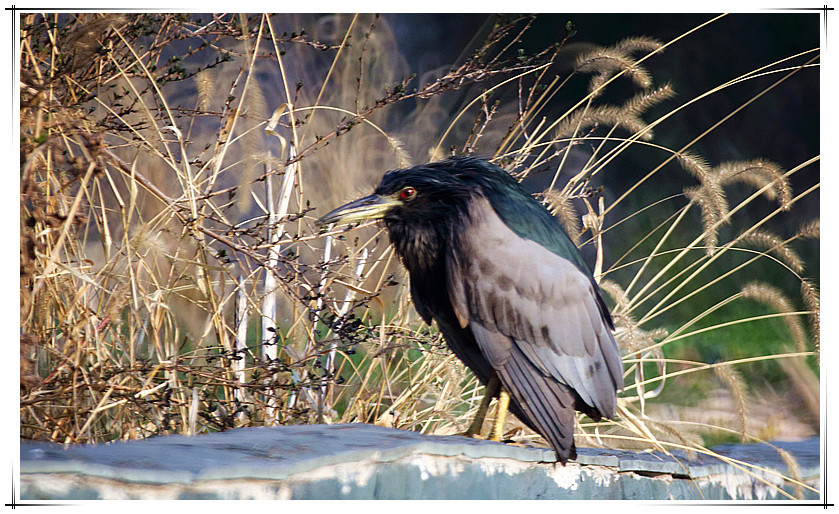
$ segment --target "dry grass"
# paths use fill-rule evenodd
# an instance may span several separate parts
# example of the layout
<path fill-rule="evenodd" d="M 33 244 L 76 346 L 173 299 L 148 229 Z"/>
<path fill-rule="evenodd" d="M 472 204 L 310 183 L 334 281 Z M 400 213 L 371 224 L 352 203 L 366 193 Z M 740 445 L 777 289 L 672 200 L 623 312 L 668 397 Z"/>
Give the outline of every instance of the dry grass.
<path fill-rule="evenodd" d="M 618 419 L 597 426 L 580 419 L 580 442 L 708 452 L 686 427 L 646 416 L 645 403 L 681 374 L 710 373 L 733 391 L 742 422 L 734 429 L 746 440 L 747 388 L 734 367 L 742 362 L 807 355 L 818 337 L 819 294 L 793 244 L 818 236 L 817 220 L 786 241 L 764 226 L 818 188 L 793 193 L 789 176 L 817 163 L 818 155 L 788 171 L 764 160 L 710 165 L 691 148 L 708 132 L 675 150 L 656 145 L 652 129 L 698 99 L 689 99 L 654 121 L 643 120 L 650 107 L 675 96 L 671 86 L 657 86 L 643 63 L 672 44 L 637 37 L 580 55 L 574 75 L 548 73 L 565 41 L 529 57 L 511 51 L 533 19 L 502 19 L 475 53 L 461 65 L 424 82 L 408 76 L 385 21 L 372 15 L 293 18 L 285 16 L 99 15 L 23 16 L 21 106 L 21 433 L 23 437 L 73 443 L 223 430 L 231 427 L 270 424 L 361 421 L 441 434 L 464 430 L 480 400 L 481 386 L 448 351 L 436 330 L 421 323 L 409 305 L 407 278 L 382 231 L 374 226 L 324 232 L 313 223 L 315 208 L 321 213 L 369 188 L 383 171 L 458 152 L 485 155 L 523 179 L 546 169 L 554 172 L 543 199 L 581 243 L 596 246 L 595 274 L 612 300 L 627 376 Z M 789 324 L 791 353 L 714 363 L 674 361 L 665 357 L 672 342 L 758 319 L 739 319 L 700 328 L 701 322 L 731 303 L 751 298 L 767 304 Z M 673 212 L 656 202 L 663 221 L 624 255 L 612 255 L 605 239 L 625 221 L 605 217 L 657 174 L 671 173 L 673 160 L 698 182 L 688 190 L 667 192 L 681 204 Z M 662 157 L 643 179 L 606 206 L 597 186 L 621 155 L 638 147 L 658 149 Z M 765 264 L 781 266 L 800 281 L 803 300 L 791 299 L 771 284 L 753 283 L 729 298 L 714 298 L 714 285 Z M 784 81 L 817 62 L 815 51 L 736 77 L 714 93 L 769 73 Z M 588 94 L 559 117 L 547 115 L 568 82 L 588 80 Z M 696 316 L 669 332 L 656 324 L 659 315 L 688 300 L 699 305 Z M 735 233 L 721 230 L 757 202 L 774 202 L 774 210 Z M 627 79 L 636 92 L 616 106 L 601 99 L 610 84 Z M 725 190 L 738 182 L 754 191 L 731 205 Z M 569 167 L 579 148 L 588 148 L 582 168 Z M 688 244 L 676 242 L 675 234 L 691 234 Z M 451 109 L 453 95 L 468 98 Z M 810 319 L 810 336 L 800 321 Z"/>

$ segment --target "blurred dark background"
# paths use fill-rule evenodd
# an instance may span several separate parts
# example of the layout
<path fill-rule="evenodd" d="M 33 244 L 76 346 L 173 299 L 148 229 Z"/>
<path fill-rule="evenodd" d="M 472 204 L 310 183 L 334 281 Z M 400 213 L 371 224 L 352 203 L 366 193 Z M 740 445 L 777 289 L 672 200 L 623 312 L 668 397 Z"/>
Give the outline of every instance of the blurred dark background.
<path fill-rule="evenodd" d="M 645 62 L 657 84 L 671 83 L 679 96 L 645 116 L 649 121 L 679 105 L 736 77 L 792 55 L 819 47 L 819 13 L 764 13 L 760 14 L 730 14 L 687 36 Z M 713 165 L 726 161 L 765 157 L 789 169 L 819 154 L 819 67 L 799 72 L 727 121 L 693 147 Z M 631 36 L 648 36 L 665 43 L 714 18 L 716 14 L 578 14 L 540 14 L 520 45 L 527 52 L 534 52 L 564 38 L 566 22 L 572 21 L 577 31 L 567 44 L 591 43 L 605 47 Z M 453 64 L 480 40 L 474 36 L 494 23 L 495 15 L 476 14 L 385 14 L 411 70 L 428 70 Z M 679 148 L 781 77 L 781 74 L 771 74 L 709 96 L 684 110 L 656 130 L 656 140 L 669 148 Z M 819 180 L 816 166 L 792 176 L 794 191 L 801 191 Z M 610 175 L 610 186 L 619 189 L 621 185 L 633 183 L 639 177 L 630 170 Z M 804 201 L 807 219 L 818 216 L 820 195 L 814 194 Z M 568 107 L 579 99 L 569 94 Z"/>

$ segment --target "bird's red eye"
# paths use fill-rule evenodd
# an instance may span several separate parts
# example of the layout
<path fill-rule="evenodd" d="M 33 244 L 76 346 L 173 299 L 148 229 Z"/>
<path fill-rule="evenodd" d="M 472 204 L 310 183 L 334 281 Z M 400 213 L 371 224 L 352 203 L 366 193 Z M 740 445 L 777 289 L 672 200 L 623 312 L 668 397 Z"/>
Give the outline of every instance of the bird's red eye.
<path fill-rule="evenodd" d="M 412 199 L 416 196 L 417 192 L 415 188 L 409 187 L 404 187 L 400 192 L 400 198 L 404 200 L 408 200 Z"/>

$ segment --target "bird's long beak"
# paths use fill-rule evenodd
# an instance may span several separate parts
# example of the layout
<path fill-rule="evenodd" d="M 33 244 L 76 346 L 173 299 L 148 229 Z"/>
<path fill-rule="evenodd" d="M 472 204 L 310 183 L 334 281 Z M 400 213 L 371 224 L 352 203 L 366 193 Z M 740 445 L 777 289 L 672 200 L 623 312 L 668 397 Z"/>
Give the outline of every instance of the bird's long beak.
<path fill-rule="evenodd" d="M 373 194 L 346 204 L 330 212 L 319 219 L 317 223 L 320 225 L 326 225 L 339 222 L 347 223 L 357 221 L 379 219 L 383 218 L 386 212 L 395 206 L 400 204 L 399 200 L 393 198 L 385 197 Z"/>

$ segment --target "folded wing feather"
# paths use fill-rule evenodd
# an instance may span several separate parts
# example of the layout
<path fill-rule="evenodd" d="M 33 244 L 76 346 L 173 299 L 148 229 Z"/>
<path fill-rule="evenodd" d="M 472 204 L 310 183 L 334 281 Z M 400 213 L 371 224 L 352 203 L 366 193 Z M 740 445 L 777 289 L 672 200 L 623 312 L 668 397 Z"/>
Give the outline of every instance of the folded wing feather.
<path fill-rule="evenodd" d="M 449 277 L 452 304 L 462 327 L 470 326 L 482 350 L 495 370 L 502 369 L 513 355 L 522 355 L 547 378 L 552 378 L 576 391 L 580 398 L 604 416 L 613 417 L 617 390 L 623 384 L 619 353 L 607 321 L 601 311 L 599 293 L 588 276 L 570 262 L 533 241 L 520 237 L 504 224 L 485 199 L 473 201 L 470 230 L 464 231 L 460 244 L 473 259 L 465 263 L 456 256 L 450 256 Z"/>

